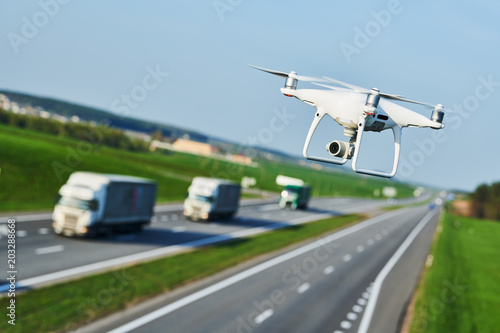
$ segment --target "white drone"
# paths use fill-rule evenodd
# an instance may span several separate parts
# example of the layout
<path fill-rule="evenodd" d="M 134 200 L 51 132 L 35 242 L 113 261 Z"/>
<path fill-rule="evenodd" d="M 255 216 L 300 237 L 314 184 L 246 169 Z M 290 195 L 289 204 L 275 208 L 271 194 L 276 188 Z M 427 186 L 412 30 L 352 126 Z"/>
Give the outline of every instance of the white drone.
<path fill-rule="evenodd" d="M 435 129 L 443 129 L 444 108 L 441 104 L 433 105 L 407 99 L 403 96 L 383 93 L 376 88 L 370 90 L 326 77 L 320 79 L 298 75 L 294 71 L 287 73 L 248 65 L 254 68 L 286 78 L 285 85 L 280 91 L 286 96 L 294 97 L 308 104 L 316 107 L 317 111 L 309 130 L 303 149 L 303 154 L 306 159 L 339 165 L 345 164 L 349 159 L 353 158 L 352 167 L 355 172 L 382 177 L 391 178 L 396 174 L 399 160 L 402 127 L 429 127 Z M 387 129 L 392 129 L 394 137 L 395 151 L 393 169 L 390 173 L 357 168 L 357 163 L 363 132 L 367 131 L 380 132 Z M 340 125 L 344 127 L 344 135 L 350 138 L 349 142 L 335 140 L 326 145 L 326 149 L 335 159 L 330 159 L 308 155 L 307 151 L 312 137 L 318 125 L 325 115 L 329 115 Z M 427 106 L 434 109 L 430 119 L 418 113 L 387 100 L 386 99 L 408 102 Z M 314 84 L 330 89 L 297 89 L 298 80 L 309 81 Z M 339 84 L 347 88 L 326 85 L 315 82 L 331 82 Z"/>

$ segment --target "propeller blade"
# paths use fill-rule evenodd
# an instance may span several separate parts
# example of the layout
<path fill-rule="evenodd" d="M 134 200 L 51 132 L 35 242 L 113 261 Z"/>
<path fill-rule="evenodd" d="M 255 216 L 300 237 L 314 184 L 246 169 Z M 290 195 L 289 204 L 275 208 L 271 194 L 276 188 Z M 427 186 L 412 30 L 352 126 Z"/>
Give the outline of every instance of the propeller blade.
<path fill-rule="evenodd" d="M 314 82 L 312 81 L 320 82 L 327 82 L 326 80 L 319 78 L 310 77 L 306 76 L 299 75 L 295 75 L 295 78 L 299 80 L 300 81 Z"/>
<path fill-rule="evenodd" d="M 428 103 L 420 102 L 412 100 L 407 99 L 396 95 L 392 95 L 383 93 L 380 93 L 380 95 L 388 99 L 391 99 L 406 102 L 422 105 L 433 108 L 436 106 Z"/>
<path fill-rule="evenodd" d="M 389 99 L 394 98 L 404 98 L 406 97 L 402 95 L 398 95 L 385 93 L 380 92 L 379 95 L 383 97 L 385 97 Z"/>
<path fill-rule="evenodd" d="M 324 76 L 325 79 L 332 82 L 342 85 L 356 92 L 363 93 L 370 93 L 371 90 L 358 86 L 346 83 L 335 79 Z"/>
<path fill-rule="evenodd" d="M 252 65 L 248 64 L 247 65 L 249 66 L 262 71 L 272 74 L 277 75 L 283 77 L 288 77 L 288 73 L 283 72 L 274 70 L 267 69 Z"/>
<path fill-rule="evenodd" d="M 306 81 L 310 82 L 314 81 L 319 82 L 326 82 L 324 79 L 311 77 L 307 76 L 298 75 L 294 72 L 287 73 L 279 71 L 267 69 L 260 67 L 248 64 L 247 65 L 249 66 L 262 71 L 275 75 L 287 78 L 287 77 L 291 77 L 296 79 L 300 81 Z"/>
<path fill-rule="evenodd" d="M 341 91 L 346 92 L 356 93 L 356 92 L 350 89 L 339 87 L 332 86 L 318 83 L 314 82 L 311 83 L 318 86 L 320 86 L 337 91 Z"/>

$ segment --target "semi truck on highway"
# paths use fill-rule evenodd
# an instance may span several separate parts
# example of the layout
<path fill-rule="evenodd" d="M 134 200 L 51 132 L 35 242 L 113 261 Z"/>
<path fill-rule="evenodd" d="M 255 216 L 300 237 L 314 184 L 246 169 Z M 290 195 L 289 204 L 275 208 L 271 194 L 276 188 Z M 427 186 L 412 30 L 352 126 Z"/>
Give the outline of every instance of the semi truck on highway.
<path fill-rule="evenodd" d="M 304 185 L 301 186 L 297 185 L 285 185 L 281 194 L 279 204 L 281 208 L 302 209 L 307 209 L 310 197 L 311 190 L 310 186 Z"/>
<path fill-rule="evenodd" d="M 59 192 L 60 197 L 56 204 L 53 214 L 53 228 L 55 233 L 70 236 L 95 236 L 99 234 L 128 231 L 138 232 L 151 221 L 156 198 L 156 182 L 148 179 L 121 175 L 102 174 L 87 172 L 76 172 L 71 174 L 66 184 L 62 186 Z"/>
<path fill-rule="evenodd" d="M 241 189 L 240 184 L 225 180 L 213 178 L 195 177 L 188 189 L 188 195 L 184 202 L 184 215 L 187 219 L 194 220 L 228 219 L 233 217 L 238 211 Z"/>

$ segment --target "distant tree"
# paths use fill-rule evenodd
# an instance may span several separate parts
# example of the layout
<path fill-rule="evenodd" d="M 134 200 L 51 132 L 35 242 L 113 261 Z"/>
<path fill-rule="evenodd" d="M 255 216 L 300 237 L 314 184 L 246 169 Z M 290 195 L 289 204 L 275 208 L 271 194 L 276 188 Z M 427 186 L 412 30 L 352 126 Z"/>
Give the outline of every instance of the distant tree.
<path fill-rule="evenodd" d="M 161 131 L 162 130 L 157 130 L 151 134 L 152 139 L 155 140 L 161 141 L 163 139 L 163 135 Z"/>
<path fill-rule="evenodd" d="M 496 182 L 491 185 L 483 184 L 479 185 L 474 192 L 470 195 L 471 201 L 471 212 L 473 216 L 480 218 L 484 218 L 496 220 L 500 220 L 500 182 Z"/>

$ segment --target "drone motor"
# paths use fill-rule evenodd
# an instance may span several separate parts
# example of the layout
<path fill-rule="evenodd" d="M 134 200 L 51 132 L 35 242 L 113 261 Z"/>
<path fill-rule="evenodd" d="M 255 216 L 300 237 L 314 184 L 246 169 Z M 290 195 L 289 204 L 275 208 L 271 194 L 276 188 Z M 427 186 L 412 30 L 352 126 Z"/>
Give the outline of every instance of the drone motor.
<path fill-rule="evenodd" d="M 431 120 L 439 123 L 443 123 L 442 122 L 444 118 L 444 109 L 442 105 L 440 104 L 438 104 L 434 109 L 431 116 Z"/>
<path fill-rule="evenodd" d="M 284 88 L 286 88 L 296 90 L 297 86 L 298 79 L 295 77 L 296 73 L 292 71 L 287 77 L 286 79 Z"/>

